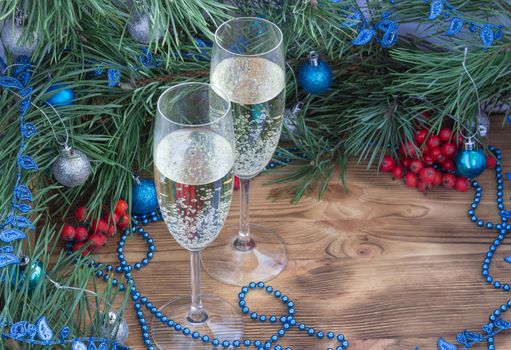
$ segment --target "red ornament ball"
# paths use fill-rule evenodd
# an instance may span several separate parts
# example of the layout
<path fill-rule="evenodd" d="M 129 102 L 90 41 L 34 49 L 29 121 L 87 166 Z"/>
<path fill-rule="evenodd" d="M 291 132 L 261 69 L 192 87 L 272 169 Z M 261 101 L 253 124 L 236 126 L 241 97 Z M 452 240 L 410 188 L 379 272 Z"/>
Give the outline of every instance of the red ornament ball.
<path fill-rule="evenodd" d="M 408 156 L 415 156 L 417 155 L 414 144 L 412 142 L 408 141 L 407 141 L 399 147 L 399 153 Z"/>
<path fill-rule="evenodd" d="M 429 152 L 425 154 L 423 154 L 423 159 L 425 166 L 429 166 L 428 167 L 433 165 L 435 161 Z"/>
<path fill-rule="evenodd" d="M 438 147 L 441 145 L 441 140 L 439 136 L 435 135 L 431 135 L 427 141 L 427 146 L 431 148 Z"/>
<path fill-rule="evenodd" d="M 434 186 L 440 186 L 442 184 L 442 180 L 443 174 L 440 170 L 435 170 L 435 177 L 433 183 Z"/>
<path fill-rule="evenodd" d="M 446 142 L 450 141 L 450 140 L 452 136 L 452 131 L 450 128 L 446 127 L 445 127 L 441 129 L 439 133 L 439 136 L 442 141 Z"/>
<path fill-rule="evenodd" d="M 419 180 L 418 185 L 418 187 L 417 185 L 419 191 L 425 193 L 431 190 L 433 187 L 431 183 L 427 183 L 421 180 Z"/>
<path fill-rule="evenodd" d="M 114 223 L 118 223 L 120 215 L 118 214 L 114 211 L 113 213 L 108 213 L 104 216 L 104 220 L 106 221 L 108 225 L 112 225 Z"/>
<path fill-rule="evenodd" d="M 98 220 L 94 220 L 91 225 L 91 230 L 93 234 L 106 234 L 108 231 L 109 226 L 107 222 L 103 219 L 102 218 Z"/>
<path fill-rule="evenodd" d="M 105 245 L 107 241 L 107 239 L 104 235 L 100 234 L 93 234 L 89 236 L 88 241 L 89 242 L 91 242 L 91 247 L 95 248 L 93 249 L 101 247 Z"/>
<path fill-rule="evenodd" d="M 381 164 L 380 165 L 380 171 L 385 172 L 391 172 L 395 165 L 395 161 L 391 156 L 387 155 L 385 155 Z"/>
<path fill-rule="evenodd" d="M 405 174 L 404 180 L 407 187 L 417 187 L 418 183 L 418 179 L 416 174 L 409 172 Z"/>
<path fill-rule="evenodd" d="M 86 240 L 88 236 L 88 232 L 86 228 L 82 226 L 80 226 L 75 229 L 75 231 L 74 240 L 77 241 L 81 242 Z"/>
<path fill-rule="evenodd" d="M 417 159 L 416 159 L 412 161 L 410 165 L 410 170 L 412 173 L 417 174 L 421 171 L 420 170 L 424 168 L 424 166 L 423 162 Z"/>
<path fill-rule="evenodd" d="M 405 169 L 409 169 L 410 165 L 412 161 L 412 158 L 410 157 L 406 157 L 401 160 L 401 164 Z"/>
<path fill-rule="evenodd" d="M 422 145 L 426 140 L 428 135 L 428 131 L 425 129 L 420 129 L 415 132 L 414 137 L 415 140 L 418 145 Z"/>
<path fill-rule="evenodd" d="M 121 199 L 117 202 L 116 206 L 115 211 L 119 216 L 125 215 L 128 211 L 129 207 L 127 202 L 125 200 Z"/>
<path fill-rule="evenodd" d="M 62 240 L 67 241 L 71 241 L 74 239 L 75 233 L 75 229 L 73 226 L 66 224 L 65 224 L 62 229 L 61 234 L 60 236 Z"/>
<path fill-rule="evenodd" d="M 396 165 L 392 170 L 392 174 L 394 179 L 402 179 L 404 175 L 404 170 L 402 166 Z"/>
<path fill-rule="evenodd" d="M 495 157 L 489 156 L 487 158 L 486 168 L 488 169 L 492 169 L 495 168 L 496 164 L 497 161 Z"/>
<path fill-rule="evenodd" d="M 114 236 L 116 232 L 116 229 L 114 225 L 112 224 L 111 224 L 108 229 L 107 236 L 110 237 Z"/>
<path fill-rule="evenodd" d="M 84 207 L 79 207 L 75 210 L 74 215 L 75 217 L 78 222 L 84 222 L 87 218 L 87 209 Z"/>
<path fill-rule="evenodd" d="M 455 176 L 452 174 L 447 173 L 443 175 L 442 180 L 442 185 L 443 187 L 451 189 L 455 187 L 456 183 L 456 176 Z"/>
<path fill-rule="evenodd" d="M 427 167 L 422 169 L 421 169 L 419 175 L 420 173 L 420 180 L 425 184 L 431 184 L 434 182 L 435 178 L 435 169 L 432 167 Z"/>
<path fill-rule="evenodd" d="M 469 183 L 467 179 L 463 177 L 458 177 L 456 180 L 455 186 L 457 191 L 462 192 L 463 192 L 467 191 L 469 187 Z"/>
<path fill-rule="evenodd" d="M 443 169 L 447 171 L 455 170 L 455 165 L 453 160 L 451 159 L 447 159 L 442 165 Z"/>
<path fill-rule="evenodd" d="M 130 216 L 126 214 L 121 216 L 120 215 L 119 221 L 117 224 L 118 228 L 122 229 L 123 230 L 129 227 L 130 221 Z"/>
<path fill-rule="evenodd" d="M 440 159 L 444 159 L 446 158 L 442 157 L 442 152 L 440 147 L 432 147 L 429 152 L 434 161 L 439 161 Z"/>
<path fill-rule="evenodd" d="M 455 144 L 450 142 L 447 142 L 443 144 L 441 149 L 444 156 L 448 158 L 452 158 L 455 154 L 457 150 L 457 148 Z"/>

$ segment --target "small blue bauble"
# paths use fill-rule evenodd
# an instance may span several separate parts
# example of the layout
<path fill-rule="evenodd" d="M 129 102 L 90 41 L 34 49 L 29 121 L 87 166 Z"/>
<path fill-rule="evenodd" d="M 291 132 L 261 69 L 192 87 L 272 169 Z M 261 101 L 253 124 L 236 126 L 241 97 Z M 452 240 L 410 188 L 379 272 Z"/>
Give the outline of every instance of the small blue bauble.
<path fill-rule="evenodd" d="M 13 268 L 12 273 L 11 284 L 16 287 L 22 288 L 28 277 L 28 287 L 30 291 L 34 290 L 44 276 L 43 271 L 43 267 L 42 263 L 35 260 L 31 262 L 27 257 L 23 257 L 19 265 L 21 267 L 18 269 Z M 30 270 L 30 275 L 27 276 L 27 270 Z M 28 266 L 30 263 L 30 267 Z"/>
<path fill-rule="evenodd" d="M 65 106 L 70 105 L 74 103 L 75 96 L 73 90 L 69 88 L 66 88 L 67 84 L 54 84 L 46 91 L 50 92 L 56 90 L 60 90 L 51 96 L 47 101 L 50 105 L 55 106 Z"/>
<path fill-rule="evenodd" d="M 136 214 L 148 214 L 157 210 L 158 206 L 158 202 L 157 197 L 154 180 L 150 179 L 140 179 L 136 178 L 132 191 L 132 212 Z"/>
<path fill-rule="evenodd" d="M 482 174 L 486 168 L 486 157 L 485 153 L 481 150 L 470 149 L 466 149 L 458 152 L 455 158 L 455 162 L 457 169 L 458 173 L 463 176 L 470 179 L 474 178 Z"/>
<path fill-rule="evenodd" d="M 326 62 L 320 60 L 318 55 L 314 52 L 311 52 L 308 57 L 309 61 L 300 67 L 298 74 L 298 82 L 302 89 L 308 93 L 315 94 L 320 94 L 329 89 L 332 83 L 333 76 L 331 68 L 329 66 Z"/>

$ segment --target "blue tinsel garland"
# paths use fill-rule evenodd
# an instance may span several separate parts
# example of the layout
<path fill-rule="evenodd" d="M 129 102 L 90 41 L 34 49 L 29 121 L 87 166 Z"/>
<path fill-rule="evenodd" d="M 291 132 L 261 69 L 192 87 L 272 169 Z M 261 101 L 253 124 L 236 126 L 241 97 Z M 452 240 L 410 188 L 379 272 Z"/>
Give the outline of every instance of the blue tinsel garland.
<path fill-rule="evenodd" d="M 33 201 L 33 195 L 28 186 L 22 183 L 23 171 L 39 170 L 37 164 L 26 152 L 26 143 L 29 138 L 37 134 L 37 130 L 33 124 L 24 119 L 31 104 L 32 96 L 32 88 L 30 84 L 30 64 L 28 58 L 22 56 L 15 65 L 13 77 L 7 76 L 0 77 L 0 88 L 16 90 L 16 95 L 21 96 L 19 121 L 20 125 L 21 142 L 17 156 L 17 170 L 16 183 L 14 187 L 10 214 L 0 223 L 0 241 L 6 244 L 0 247 L 0 269 L 10 265 L 20 264 L 20 260 L 14 253 L 13 242 L 25 239 L 27 234 L 22 230 L 34 229 L 34 225 L 27 217 L 32 208 L 29 203 Z M 109 339 L 92 337 L 70 338 L 70 327 L 64 326 L 56 338 L 44 315 L 33 324 L 27 321 L 19 321 L 13 324 L 8 324 L 5 320 L 2 328 L 9 330 L 1 334 L 2 339 L 10 339 L 18 342 L 36 345 L 49 346 L 71 344 L 72 350 L 89 350 L 93 349 L 102 350 L 125 350 L 130 348 Z"/>

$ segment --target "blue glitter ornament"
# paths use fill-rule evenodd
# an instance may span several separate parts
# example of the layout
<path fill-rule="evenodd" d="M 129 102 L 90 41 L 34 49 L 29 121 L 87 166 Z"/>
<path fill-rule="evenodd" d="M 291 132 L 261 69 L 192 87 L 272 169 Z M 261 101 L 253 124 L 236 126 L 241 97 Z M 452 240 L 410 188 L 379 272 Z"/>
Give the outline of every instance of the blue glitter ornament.
<path fill-rule="evenodd" d="M 132 190 L 132 212 L 138 214 L 146 214 L 157 210 L 158 206 L 158 203 L 155 185 L 154 181 L 151 179 L 141 179 L 138 177 L 135 178 L 135 183 Z"/>
<path fill-rule="evenodd" d="M 70 105 L 74 103 L 75 96 L 73 90 L 69 88 L 66 88 L 67 84 L 59 84 L 54 84 L 46 91 L 50 92 L 56 90 L 60 90 L 51 96 L 47 101 L 50 105 L 55 106 L 65 106 Z"/>
<path fill-rule="evenodd" d="M 299 84 L 307 93 L 316 94 L 320 94 L 329 89 L 332 83 L 333 75 L 331 69 L 327 63 L 319 59 L 319 55 L 315 52 L 311 51 L 308 56 L 308 62 L 301 66 L 298 73 L 298 80 Z"/>
<path fill-rule="evenodd" d="M 486 156 L 484 152 L 479 149 L 475 149 L 475 144 L 473 140 L 469 139 L 465 143 L 464 149 L 458 152 L 455 158 L 455 162 L 458 173 L 463 176 L 470 179 L 474 178 L 482 174 L 486 168 Z"/>

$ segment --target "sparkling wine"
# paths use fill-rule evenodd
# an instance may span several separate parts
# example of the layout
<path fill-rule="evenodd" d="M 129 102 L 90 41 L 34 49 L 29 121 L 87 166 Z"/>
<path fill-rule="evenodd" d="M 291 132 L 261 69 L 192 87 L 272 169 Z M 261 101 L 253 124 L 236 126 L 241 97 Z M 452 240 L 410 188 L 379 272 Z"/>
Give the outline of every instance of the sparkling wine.
<path fill-rule="evenodd" d="M 271 159 L 276 148 L 281 134 L 285 101 L 285 74 L 283 68 L 277 64 L 267 59 L 256 57 L 234 57 L 225 59 L 218 63 L 211 74 L 211 83 L 213 87 L 217 87 L 226 92 L 231 100 L 234 120 L 236 148 L 235 174 L 243 178 L 250 178 L 261 172 Z"/>
<path fill-rule="evenodd" d="M 233 185 L 234 152 L 229 141 L 222 136 L 208 129 L 182 129 L 171 133 L 161 140 L 156 147 L 155 156 L 155 175 L 160 208 L 164 219 L 173 237 L 180 245 L 189 250 L 195 251 L 203 249 L 215 239 L 223 225 L 230 207 Z"/>

